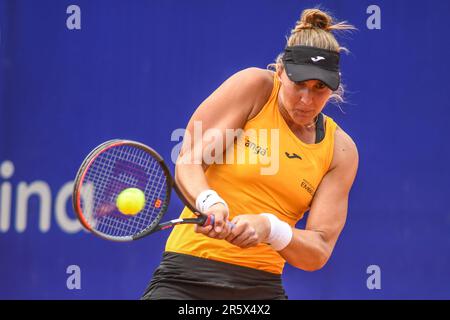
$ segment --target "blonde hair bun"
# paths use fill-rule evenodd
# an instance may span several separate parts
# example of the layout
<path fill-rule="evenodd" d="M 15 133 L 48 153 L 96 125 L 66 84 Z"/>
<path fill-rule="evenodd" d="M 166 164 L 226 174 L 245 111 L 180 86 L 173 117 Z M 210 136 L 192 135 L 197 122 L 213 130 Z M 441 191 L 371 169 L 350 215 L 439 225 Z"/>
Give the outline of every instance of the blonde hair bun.
<path fill-rule="evenodd" d="M 345 21 L 343 21 L 336 23 L 332 15 L 324 11 L 314 8 L 316 9 L 305 9 L 302 13 L 300 18 L 297 22 L 295 28 L 291 32 L 291 36 L 303 30 L 311 29 L 316 30 L 323 30 L 329 32 L 336 30 L 336 31 L 347 30 L 355 30 L 356 28 Z"/>
<path fill-rule="evenodd" d="M 300 20 L 297 23 L 293 31 L 296 32 L 305 29 L 310 29 L 315 28 L 322 29 L 328 31 L 331 26 L 332 26 L 333 20 L 331 16 L 325 12 L 318 9 L 307 9 L 302 12 Z"/>

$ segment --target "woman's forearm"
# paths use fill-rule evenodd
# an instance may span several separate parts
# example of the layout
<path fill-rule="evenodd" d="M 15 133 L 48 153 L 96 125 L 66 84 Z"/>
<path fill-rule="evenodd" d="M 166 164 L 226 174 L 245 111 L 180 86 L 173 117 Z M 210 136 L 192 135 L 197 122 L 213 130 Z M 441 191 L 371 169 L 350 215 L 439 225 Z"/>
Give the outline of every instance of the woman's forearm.
<path fill-rule="evenodd" d="M 322 268 L 326 263 L 331 253 L 329 248 L 319 232 L 310 230 L 297 229 L 293 228 L 293 234 L 292 239 L 288 246 L 278 253 L 290 264 L 300 269 L 307 271 L 314 271 Z"/>
<path fill-rule="evenodd" d="M 175 170 L 175 179 L 179 188 L 182 192 L 189 202 L 195 206 L 195 202 L 198 195 L 204 190 L 209 189 L 207 181 L 204 174 L 204 170 L 201 164 L 183 164 L 177 163 Z"/>

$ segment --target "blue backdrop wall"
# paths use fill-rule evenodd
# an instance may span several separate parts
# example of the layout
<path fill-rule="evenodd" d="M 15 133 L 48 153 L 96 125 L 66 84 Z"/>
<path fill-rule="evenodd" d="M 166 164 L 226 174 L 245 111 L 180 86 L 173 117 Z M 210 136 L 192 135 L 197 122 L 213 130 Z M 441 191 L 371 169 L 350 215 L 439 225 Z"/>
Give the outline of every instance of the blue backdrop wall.
<path fill-rule="evenodd" d="M 138 140 L 155 147 L 167 160 L 178 141 L 171 140 L 172 131 L 185 126 L 195 108 L 223 81 L 238 70 L 252 66 L 265 68 L 285 46 L 285 39 L 303 9 L 317 5 L 318 1 L 230 0 L 152 0 L 64 1 L 0 0 L 0 299 L 137 299 L 143 291 L 160 259 L 168 232 L 162 232 L 133 243 L 121 244 L 104 241 L 82 231 L 71 208 L 70 195 L 73 177 L 84 156 L 92 148 L 105 140 L 120 137 Z M 290 299 L 385 299 L 450 298 L 450 213 L 448 204 L 450 185 L 448 130 L 450 87 L 449 80 L 448 1 L 339 1 L 320 2 L 337 17 L 355 25 L 360 30 L 337 39 L 352 52 L 342 58 L 343 79 L 347 87 L 347 102 L 340 107 L 329 105 L 325 110 L 357 143 L 360 155 L 359 172 L 351 194 L 347 223 L 330 260 L 324 268 L 312 273 L 286 266 L 283 278 Z M 81 288 L 71 290 L 66 286 L 72 264 L 81 270 Z M 177 217 L 182 206 L 178 200 L 172 205 L 169 217 Z M 374 22 L 370 5 L 378 5 L 380 15 Z M 378 276 L 382 287 L 370 289 L 374 275 Z M 78 5 L 81 20 L 76 20 L 70 5 Z M 368 28 L 378 21 L 381 29 Z M 378 266 L 379 273 L 373 274 L 372 266 Z M 80 29 L 69 29 L 78 22 Z"/>

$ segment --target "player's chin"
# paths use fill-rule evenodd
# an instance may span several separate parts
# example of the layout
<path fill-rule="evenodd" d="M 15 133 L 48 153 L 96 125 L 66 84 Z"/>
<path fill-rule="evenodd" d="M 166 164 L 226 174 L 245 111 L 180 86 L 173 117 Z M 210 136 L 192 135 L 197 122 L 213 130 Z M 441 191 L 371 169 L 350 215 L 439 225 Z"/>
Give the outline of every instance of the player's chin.
<path fill-rule="evenodd" d="M 314 113 L 312 112 L 306 112 L 298 111 L 294 111 L 291 116 L 295 123 L 299 125 L 305 125 L 310 123 L 314 116 Z"/>

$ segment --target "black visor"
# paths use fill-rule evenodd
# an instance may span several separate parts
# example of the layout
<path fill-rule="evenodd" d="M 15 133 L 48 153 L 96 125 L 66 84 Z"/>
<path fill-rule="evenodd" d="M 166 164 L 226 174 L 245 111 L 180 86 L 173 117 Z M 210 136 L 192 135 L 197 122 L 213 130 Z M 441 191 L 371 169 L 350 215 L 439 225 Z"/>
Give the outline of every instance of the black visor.
<path fill-rule="evenodd" d="M 340 83 L 339 60 L 339 53 L 333 51 L 306 46 L 293 46 L 291 47 L 286 47 L 283 57 L 283 60 L 287 75 L 293 82 L 299 82 L 309 80 L 320 80 L 332 90 L 334 91 L 338 89 Z"/>

